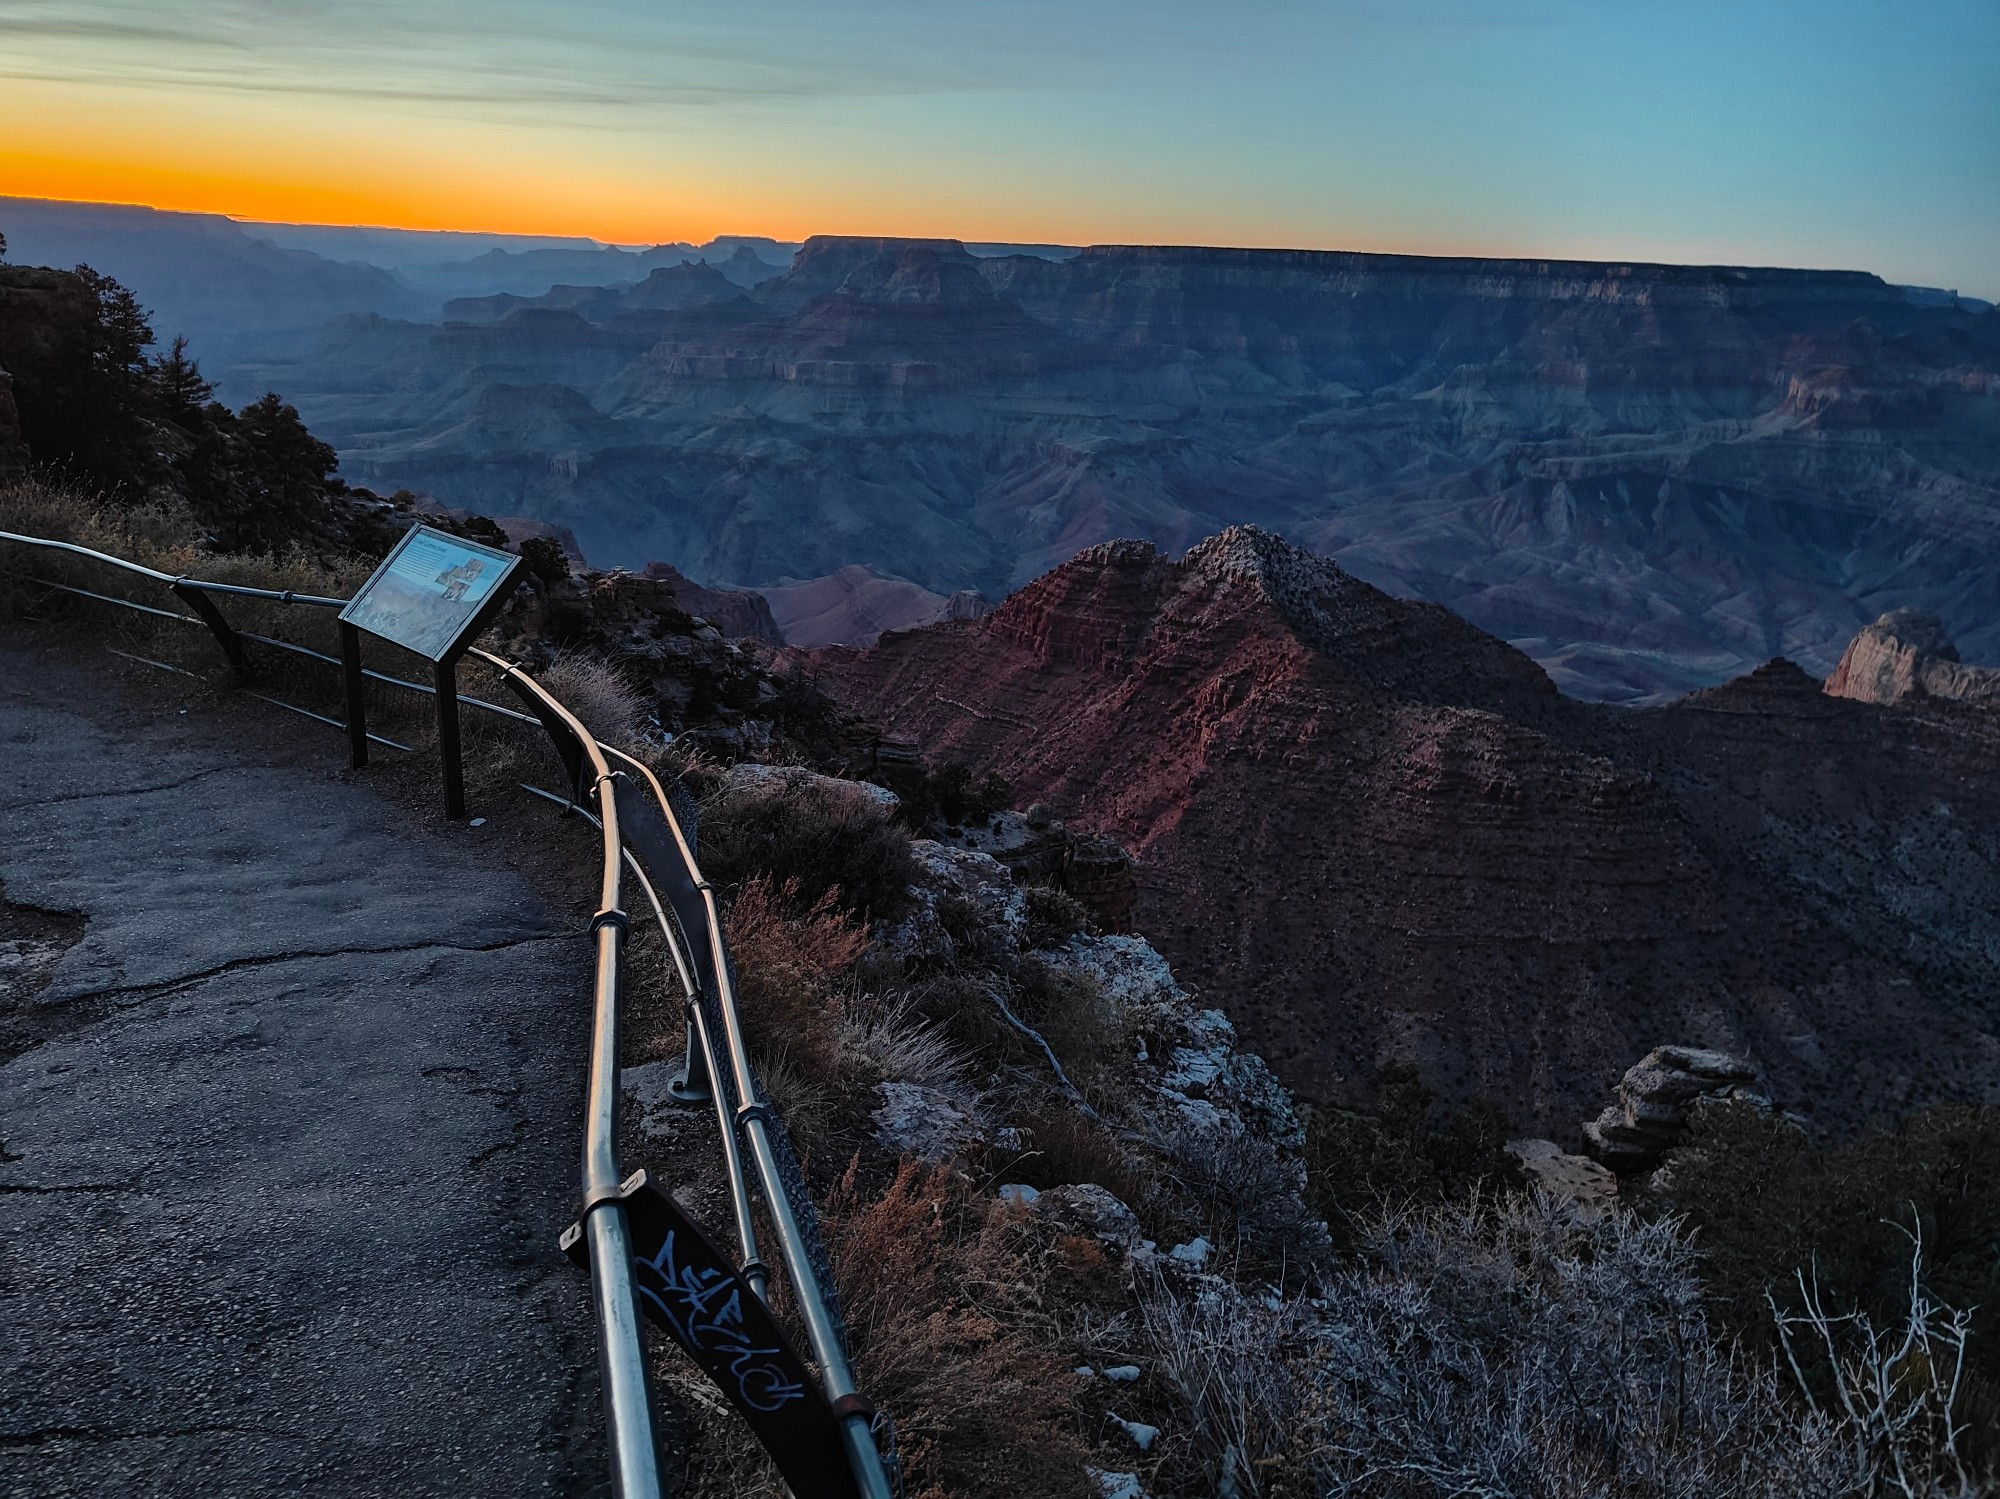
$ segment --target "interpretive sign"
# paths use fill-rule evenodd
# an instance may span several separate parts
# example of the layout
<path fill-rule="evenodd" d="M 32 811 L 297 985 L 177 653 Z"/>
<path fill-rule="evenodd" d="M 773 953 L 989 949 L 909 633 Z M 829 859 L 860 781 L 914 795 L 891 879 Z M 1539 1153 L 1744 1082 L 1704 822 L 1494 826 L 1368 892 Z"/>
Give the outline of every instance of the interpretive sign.
<path fill-rule="evenodd" d="M 342 611 L 340 620 L 437 662 L 452 660 L 474 639 L 503 598 L 521 558 L 420 524 L 407 533 Z"/>
<path fill-rule="evenodd" d="M 715 1245 L 672 1200 L 638 1173 L 621 1186 L 642 1310 L 696 1362 L 749 1424 L 798 1499 L 859 1499 L 836 1420 L 813 1379 L 762 1302 Z M 580 1224 L 563 1234 L 560 1246 L 577 1265 L 588 1270 L 588 1255 Z"/>

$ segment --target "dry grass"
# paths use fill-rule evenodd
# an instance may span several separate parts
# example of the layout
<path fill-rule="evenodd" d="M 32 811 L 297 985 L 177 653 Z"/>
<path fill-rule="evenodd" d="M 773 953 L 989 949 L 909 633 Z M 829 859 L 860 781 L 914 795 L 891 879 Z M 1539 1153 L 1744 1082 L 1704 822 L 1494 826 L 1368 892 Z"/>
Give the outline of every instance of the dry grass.
<path fill-rule="evenodd" d="M 1079 1499 L 1092 1491 L 1083 1469 L 1089 1453 L 1078 1433 L 1074 1381 L 1041 1305 L 1046 1271 L 1011 1207 L 970 1201 L 946 1169 L 929 1170 L 906 1162 L 879 1196 L 865 1201 L 857 1191 L 852 1167 L 829 1205 L 829 1238 L 862 1388 L 894 1416 L 909 1494 L 918 1499 L 978 1499 L 1003 1494 L 1028 1499 Z"/>
<path fill-rule="evenodd" d="M 642 695 L 621 678 L 613 666 L 593 654 L 576 648 L 554 651 L 545 667 L 534 675 L 537 681 L 579 718 L 596 739 L 627 751 L 640 741 L 647 717 Z"/>
<path fill-rule="evenodd" d="M 775 884 L 769 876 L 759 874 L 744 882 L 724 918 L 724 929 L 736 972 L 739 1009 L 751 1044 L 765 1054 L 787 1053 L 796 1066 L 822 1082 L 840 1072 L 840 1039 L 836 1031 L 839 992 L 867 944 L 867 932 L 838 909 L 830 891 L 801 911 L 797 881 Z"/>
<path fill-rule="evenodd" d="M 970 1093 L 967 1060 L 941 1027 L 924 1019 L 907 993 L 896 993 L 886 997 L 869 996 L 847 1004 L 839 1024 L 844 1068 L 874 1082 L 905 1082 L 956 1094 Z"/>
<path fill-rule="evenodd" d="M 326 597 L 348 597 L 371 569 L 361 558 L 328 566 L 300 557 L 212 554 L 201 549 L 199 529 L 183 505 L 111 506 L 76 488 L 32 481 L 0 489 L 0 529 L 80 545 L 175 576 Z M 221 655 L 207 630 L 115 608 L 13 578 L 0 577 L 0 612 L 54 621 L 127 649 L 218 679 L 224 667 Z M 164 586 L 88 558 L 0 543 L 0 569 L 186 613 Z M 284 640 L 330 655 L 339 649 L 333 609 L 237 597 L 216 597 L 217 606 L 239 632 Z M 258 689 L 322 707 L 339 701 L 339 676 L 329 665 L 252 643 L 247 648 Z M 415 717 L 405 694 L 381 694 L 370 715 Z M 372 664 L 402 671 L 406 663 L 376 660 Z"/>

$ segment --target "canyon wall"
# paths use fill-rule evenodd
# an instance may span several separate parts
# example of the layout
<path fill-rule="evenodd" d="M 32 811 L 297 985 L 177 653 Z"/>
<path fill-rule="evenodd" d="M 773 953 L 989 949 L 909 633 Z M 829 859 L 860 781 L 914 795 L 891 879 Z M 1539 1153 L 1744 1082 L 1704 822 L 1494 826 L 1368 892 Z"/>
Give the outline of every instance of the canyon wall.
<path fill-rule="evenodd" d="M 1435 605 L 1398 600 L 1269 534 L 1241 527 L 1199 544 L 1178 562 L 1143 542 L 1099 545 L 1017 593 L 988 618 L 889 635 L 872 651 L 828 650 L 814 658 L 822 686 L 893 733 L 1012 780 L 1019 803 L 1046 802 L 1073 827 L 1115 836 L 1134 854 L 1135 923 L 1307 1098 L 1364 1105 L 1383 1062 L 1411 1061 L 1445 1094 L 1498 1098 L 1521 1124 L 1566 1139 L 1636 1057 L 1663 1043 L 1695 1044 L 1753 1060 L 1781 1103 L 1838 1128 L 1938 1098 L 1999 1097 L 2000 718 L 1916 713 L 1836 698 L 1785 660 L 1661 709 L 1622 709 L 1567 700 L 1526 655 Z"/>
<path fill-rule="evenodd" d="M 1529 652 L 1568 690 L 1597 698 L 1659 702 L 1784 654 L 1823 675 L 1859 626 L 1895 606 L 1930 609 L 1975 652 L 2000 652 L 2000 355 L 2000 316 L 1978 302 L 1914 294 L 1863 273 L 1099 246 L 1067 259 L 974 255 L 952 241 L 814 239 L 786 271 L 744 291 L 691 268 L 612 292 L 575 288 L 459 309 L 470 321 L 435 326 L 352 318 L 251 374 L 294 395 L 358 480 L 568 526 L 598 562 L 670 561 L 701 581 L 763 586 L 865 566 L 945 595 L 969 588 L 998 598 L 1097 541 L 1137 536 L 1173 553 L 1234 522 L 1282 533 L 1393 593 L 1438 600 Z"/>

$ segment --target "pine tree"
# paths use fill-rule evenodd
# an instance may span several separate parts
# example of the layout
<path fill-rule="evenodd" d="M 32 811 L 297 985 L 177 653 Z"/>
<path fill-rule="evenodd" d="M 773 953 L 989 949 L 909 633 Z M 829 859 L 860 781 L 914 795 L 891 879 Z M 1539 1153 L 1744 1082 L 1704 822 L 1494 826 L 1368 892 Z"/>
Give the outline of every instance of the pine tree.
<path fill-rule="evenodd" d="M 177 336 L 166 353 L 156 357 L 151 364 L 151 381 L 161 414 L 174 423 L 190 431 L 196 430 L 202 422 L 204 410 L 214 395 L 214 386 L 202 376 L 196 361 L 188 357 L 186 337 Z"/>

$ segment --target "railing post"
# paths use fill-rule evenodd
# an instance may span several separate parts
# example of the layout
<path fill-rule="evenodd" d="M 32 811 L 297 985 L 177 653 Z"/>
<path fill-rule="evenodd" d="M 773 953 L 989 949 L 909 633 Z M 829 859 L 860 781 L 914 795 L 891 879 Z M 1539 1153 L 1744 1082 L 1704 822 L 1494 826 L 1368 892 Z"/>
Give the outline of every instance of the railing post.
<path fill-rule="evenodd" d="M 215 637 L 239 679 L 249 676 L 248 661 L 241 638 L 202 588 L 182 578 L 170 583 L 171 591 L 193 610 Z"/>
<path fill-rule="evenodd" d="M 712 1096 L 713 1086 L 707 1059 L 699 1042 L 698 1004 L 700 996 L 691 993 L 688 998 L 686 1019 L 687 1037 L 684 1063 L 679 1073 L 670 1079 L 667 1090 L 670 1096 L 681 1102 L 705 1102 Z"/>
<path fill-rule="evenodd" d="M 351 768 L 360 769 L 368 765 L 368 738 L 365 715 L 363 666 L 361 652 L 360 631 L 353 624 L 343 621 L 339 625 L 341 659 Z"/>

